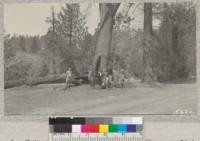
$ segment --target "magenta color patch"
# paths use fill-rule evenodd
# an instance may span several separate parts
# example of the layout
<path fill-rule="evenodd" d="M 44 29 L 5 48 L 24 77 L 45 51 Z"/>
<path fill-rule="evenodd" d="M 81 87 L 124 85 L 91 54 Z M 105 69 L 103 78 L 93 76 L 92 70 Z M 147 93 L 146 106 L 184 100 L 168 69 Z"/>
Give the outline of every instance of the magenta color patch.
<path fill-rule="evenodd" d="M 90 129 L 89 125 L 81 125 L 81 132 L 86 133 L 90 132 Z"/>

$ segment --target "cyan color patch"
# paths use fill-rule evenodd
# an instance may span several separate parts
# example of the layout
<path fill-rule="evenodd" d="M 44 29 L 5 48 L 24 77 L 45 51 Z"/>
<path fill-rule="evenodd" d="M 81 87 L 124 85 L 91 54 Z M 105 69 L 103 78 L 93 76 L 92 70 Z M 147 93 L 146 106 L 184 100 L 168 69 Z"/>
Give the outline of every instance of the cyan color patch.
<path fill-rule="evenodd" d="M 121 133 L 127 132 L 127 125 L 125 124 L 118 124 L 117 127 L 117 131 L 119 132 L 123 132 Z"/>

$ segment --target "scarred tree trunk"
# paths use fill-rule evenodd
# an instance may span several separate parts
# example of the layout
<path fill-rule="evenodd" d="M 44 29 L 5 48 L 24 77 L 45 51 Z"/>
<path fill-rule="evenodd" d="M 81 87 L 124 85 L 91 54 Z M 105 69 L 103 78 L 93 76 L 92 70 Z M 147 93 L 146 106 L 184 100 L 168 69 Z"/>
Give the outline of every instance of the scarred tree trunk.
<path fill-rule="evenodd" d="M 154 77 L 153 64 L 153 60 L 152 51 L 153 45 L 152 40 L 153 42 L 152 29 L 152 3 L 145 3 L 144 6 L 144 32 L 143 49 L 143 67 L 144 65 L 143 76 L 142 81 L 145 83 L 150 83 L 154 81 L 155 75 Z"/>
<path fill-rule="evenodd" d="M 96 74 L 99 70 L 104 71 L 108 70 L 107 69 L 108 60 L 109 56 L 110 49 L 112 37 L 112 31 L 114 22 L 114 18 L 118 8 L 120 4 L 118 3 L 110 4 L 112 3 L 105 3 L 103 4 L 99 4 L 100 14 L 100 32 L 97 43 L 96 48 L 95 57 L 94 55 L 93 64 L 93 70 Z"/>

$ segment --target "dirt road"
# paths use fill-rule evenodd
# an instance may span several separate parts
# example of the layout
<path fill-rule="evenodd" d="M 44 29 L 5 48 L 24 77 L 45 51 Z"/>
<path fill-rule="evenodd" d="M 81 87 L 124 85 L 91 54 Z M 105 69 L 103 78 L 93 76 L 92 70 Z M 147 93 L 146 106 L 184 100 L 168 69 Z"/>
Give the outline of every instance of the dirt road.
<path fill-rule="evenodd" d="M 13 88 L 5 90 L 5 115 L 30 115 L 69 114 L 77 115 L 84 114 L 171 114 L 183 111 L 192 113 L 196 113 L 197 109 L 197 92 L 195 84 L 160 84 L 153 86 L 144 85 L 140 83 L 134 83 L 124 88 L 117 88 L 102 90 L 104 89 L 92 89 L 89 85 L 85 85 L 74 87 L 69 90 L 62 90 L 65 84 L 45 84 L 37 86 L 31 87 L 26 86 Z"/>

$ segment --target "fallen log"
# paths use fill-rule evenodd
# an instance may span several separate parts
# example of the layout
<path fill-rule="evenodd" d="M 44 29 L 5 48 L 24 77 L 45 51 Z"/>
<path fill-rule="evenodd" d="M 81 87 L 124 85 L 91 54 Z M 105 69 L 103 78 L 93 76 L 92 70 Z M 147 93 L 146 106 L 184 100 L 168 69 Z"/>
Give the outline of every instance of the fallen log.
<path fill-rule="evenodd" d="M 43 77 L 39 77 L 32 79 L 27 80 L 23 79 L 23 80 L 6 81 L 5 84 L 5 89 L 14 87 L 19 86 L 25 85 L 32 86 L 42 84 L 48 84 L 61 83 L 65 83 L 65 78 L 66 80 L 65 74 L 60 74 L 62 75 L 54 75 Z M 74 85 L 72 86 L 77 86 L 85 83 L 89 83 L 87 76 L 73 76 L 71 82 Z"/>
<path fill-rule="evenodd" d="M 25 79 L 21 79 L 19 80 L 5 81 L 4 86 L 5 89 L 14 87 L 24 85 L 26 80 Z"/>

